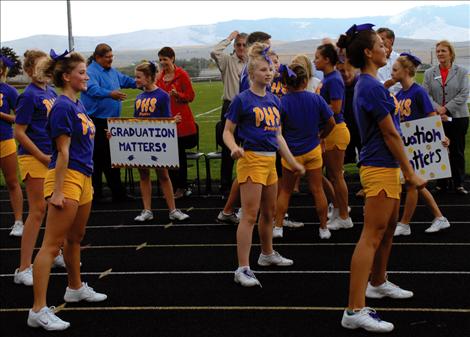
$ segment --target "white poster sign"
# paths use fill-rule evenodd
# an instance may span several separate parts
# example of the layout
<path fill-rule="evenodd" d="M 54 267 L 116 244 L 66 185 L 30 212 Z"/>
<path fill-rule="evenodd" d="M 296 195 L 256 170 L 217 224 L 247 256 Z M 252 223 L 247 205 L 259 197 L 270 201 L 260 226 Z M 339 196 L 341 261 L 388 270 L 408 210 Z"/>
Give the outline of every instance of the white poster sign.
<path fill-rule="evenodd" d="M 110 142 L 111 162 L 113 167 L 135 167 L 139 168 L 146 167 L 179 167 L 177 130 L 175 120 L 171 118 L 108 118 L 108 130 L 111 135 Z"/>
<path fill-rule="evenodd" d="M 409 160 L 416 173 L 427 180 L 431 180 L 451 177 L 451 172 L 447 149 L 441 144 L 445 137 L 441 119 L 438 115 L 426 118 L 418 119 L 413 121 L 401 123 L 402 138 L 404 143 L 406 152 Z"/>

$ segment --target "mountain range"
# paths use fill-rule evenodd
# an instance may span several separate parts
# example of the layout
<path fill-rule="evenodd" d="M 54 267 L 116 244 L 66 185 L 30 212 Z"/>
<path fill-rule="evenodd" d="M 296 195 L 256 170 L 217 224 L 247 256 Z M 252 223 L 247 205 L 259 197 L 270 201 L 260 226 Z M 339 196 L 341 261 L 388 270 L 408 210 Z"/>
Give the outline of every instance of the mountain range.
<path fill-rule="evenodd" d="M 453 41 L 470 41 L 470 4 L 444 7 L 430 6 L 417 7 L 393 16 L 376 16 L 344 19 L 324 18 L 310 18 L 296 19 L 274 18 L 258 20 L 236 20 L 205 25 L 186 26 L 168 29 L 146 30 L 106 36 L 74 36 L 75 49 L 82 52 L 92 51 L 98 43 L 105 42 L 112 46 L 114 51 L 152 49 L 156 50 L 166 45 L 175 47 L 212 45 L 224 38 L 233 30 L 249 32 L 254 31 L 265 31 L 271 34 L 273 40 L 289 42 L 314 39 L 320 39 L 327 36 L 335 38 L 353 24 L 367 22 L 373 23 L 378 27 L 384 26 L 393 29 L 398 37 L 413 39 L 429 39 L 433 40 L 446 39 Z M 23 54 L 26 49 L 33 48 L 48 50 L 52 48 L 60 50 L 66 48 L 68 44 L 67 36 L 53 35 L 35 35 L 30 37 L 9 41 L 5 41 L 1 44 L 13 48 L 18 54 Z"/>

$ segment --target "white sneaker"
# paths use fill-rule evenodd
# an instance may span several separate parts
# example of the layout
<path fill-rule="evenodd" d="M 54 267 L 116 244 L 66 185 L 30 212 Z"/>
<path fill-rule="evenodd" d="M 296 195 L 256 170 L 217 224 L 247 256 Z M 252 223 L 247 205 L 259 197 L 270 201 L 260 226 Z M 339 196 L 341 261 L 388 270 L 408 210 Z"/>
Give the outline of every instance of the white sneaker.
<path fill-rule="evenodd" d="M 67 329 L 70 325 L 70 323 L 62 320 L 54 314 L 55 307 L 51 306 L 53 307 L 47 308 L 49 307 L 43 307 L 39 312 L 35 313 L 30 309 L 28 314 L 27 325 L 31 327 L 41 327 L 49 331 L 59 330 L 63 330 Z"/>
<path fill-rule="evenodd" d="M 405 236 L 409 236 L 411 233 L 411 229 L 409 224 L 405 224 L 398 222 L 394 234 L 394 236 L 398 236 L 402 235 Z"/>
<path fill-rule="evenodd" d="M 239 222 L 240 220 L 235 212 L 233 212 L 229 214 L 227 214 L 222 211 L 220 211 L 217 217 L 217 221 L 224 223 L 236 225 L 240 223 Z"/>
<path fill-rule="evenodd" d="M 18 267 L 15 271 L 14 276 L 14 283 L 17 284 L 22 284 L 28 286 L 32 286 L 33 284 L 32 264 L 31 266 L 27 268 L 20 272 Z"/>
<path fill-rule="evenodd" d="M 327 228 L 331 230 L 348 229 L 353 227 L 353 223 L 351 218 L 349 217 L 345 219 L 341 219 L 339 216 L 329 223 L 327 221 Z"/>
<path fill-rule="evenodd" d="M 184 213 L 180 210 L 179 209 L 175 209 L 169 213 L 169 219 L 173 221 L 183 221 L 189 218 L 189 215 Z"/>
<path fill-rule="evenodd" d="M 327 215 L 328 219 L 331 219 L 333 214 L 334 208 L 334 207 L 333 203 L 329 203 L 328 206 L 328 210 Z"/>
<path fill-rule="evenodd" d="M 435 218 L 432 223 L 430 227 L 425 230 L 426 233 L 434 233 L 439 231 L 450 227 L 450 224 L 448 220 L 444 217 L 439 217 L 441 218 Z"/>
<path fill-rule="evenodd" d="M 319 235 L 320 239 L 330 239 L 331 237 L 331 233 L 329 229 L 328 228 L 324 229 L 323 228 L 319 228 Z"/>
<path fill-rule="evenodd" d="M 341 324 L 344 328 L 351 329 L 355 329 L 362 328 L 366 330 L 366 331 L 383 333 L 384 332 L 390 332 L 394 329 L 394 325 L 390 322 L 382 321 L 374 309 L 368 307 L 364 307 L 359 311 L 353 314 L 349 314 L 347 310 L 344 311 L 342 319 Z"/>
<path fill-rule="evenodd" d="M 329 203 L 328 206 L 328 211 L 327 216 L 329 220 L 327 221 L 330 222 L 339 217 L 339 208 L 334 208 L 334 207 L 333 203 Z M 351 207 L 349 205 L 348 207 L 348 213 L 352 212 L 351 211 Z"/>
<path fill-rule="evenodd" d="M 242 215 L 242 208 L 240 207 L 237 212 L 236 215 L 238 219 L 241 219 Z"/>
<path fill-rule="evenodd" d="M 244 268 L 239 268 L 235 271 L 234 278 L 235 283 L 237 283 L 245 287 L 250 287 L 258 285 L 261 287 L 260 283 L 257 279 L 252 270 L 248 267 L 242 267 Z"/>
<path fill-rule="evenodd" d="M 384 283 L 376 287 L 372 286 L 369 281 L 366 290 L 366 298 L 372 298 L 379 299 L 385 297 L 389 297 L 395 299 L 405 299 L 410 298 L 414 295 L 412 291 L 405 290 L 387 280 Z"/>
<path fill-rule="evenodd" d="M 24 225 L 22 221 L 18 220 L 16 221 L 15 221 L 9 234 L 10 236 L 21 237 L 23 233 Z"/>
<path fill-rule="evenodd" d="M 65 262 L 64 260 L 62 251 L 60 249 L 59 255 L 57 255 L 54 259 L 52 266 L 52 268 L 58 267 L 65 268 L 66 268 Z"/>
<path fill-rule="evenodd" d="M 258 261 L 258 265 L 263 266 L 268 266 L 272 265 L 281 266 L 288 266 L 293 265 L 293 260 L 285 258 L 275 251 L 273 251 L 273 253 L 269 255 L 265 255 L 261 253 L 260 254 Z"/>
<path fill-rule="evenodd" d="M 78 302 L 82 300 L 89 302 L 99 302 L 103 301 L 107 299 L 107 295 L 100 293 L 95 292 L 92 288 L 88 286 L 86 282 L 82 282 L 82 287 L 76 290 L 71 288 L 67 287 L 65 292 L 64 297 L 65 302 Z"/>
<path fill-rule="evenodd" d="M 304 223 L 302 222 L 295 221 L 290 219 L 286 217 L 283 220 L 283 226 L 289 227 L 292 228 L 299 228 L 304 226 Z"/>
<path fill-rule="evenodd" d="M 273 226 L 273 238 L 282 238 L 283 236 L 283 227 L 281 227 Z"/>
<path fill-rule="evenodd" d="M 141 222 L 149 221 L 154 219 L 153 212 L 152 214 L 151 210 L 143 209 L 145 210 L 142 210 L 140 215 L 136 216 L 134 219 L 134 221 Z"/>

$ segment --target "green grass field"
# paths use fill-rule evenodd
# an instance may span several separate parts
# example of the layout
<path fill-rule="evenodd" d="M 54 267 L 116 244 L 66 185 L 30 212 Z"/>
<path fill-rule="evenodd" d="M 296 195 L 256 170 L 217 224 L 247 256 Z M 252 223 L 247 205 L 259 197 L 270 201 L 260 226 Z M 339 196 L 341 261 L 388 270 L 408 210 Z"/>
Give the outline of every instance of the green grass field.
<path fill-rule="evenodd" d="M 193 84 L 196 95 L 196 99 L 190 104 L 195 119 L 199 126 L 200 134 L 200 151 L 206 153 L 216 150 L 215 139 L 215 125 L 220 119 L 222 100 L 223 87 L 221 82 L 214 82 L 199 82 Z M 129 95 L 123 103 L 123 117 L 131 117 L 133 114 L 133 103 L 140 90 L 130 89 L 124 91 Z M 220 161 L 216 160 L 211 162 L 211 175 L 214 180 L 219 180 L 220 176 Z M 466 172 L 470 175 L 470 131 L 466 138 Z M 196 177 L 196 168 L 190 160 L 189 165 L 188 179 L 192 179 Z M 356 164 L 348 164 L 345 168 L 348 173 L 353 173 L 357 172 Z M 205 163 L 201 159 L 200 171 L 201 179 L 205 179 Z M 417 80 L 420 84 L 424 75 L 420 73 L 417 76 Z M 133 170 L 135 179 L 138 180 L 137 170 Z M 3 176 L 0 179 L 0 185 L 4 185 Z M 124 176 L 124 169 L 121 174 Z"/>

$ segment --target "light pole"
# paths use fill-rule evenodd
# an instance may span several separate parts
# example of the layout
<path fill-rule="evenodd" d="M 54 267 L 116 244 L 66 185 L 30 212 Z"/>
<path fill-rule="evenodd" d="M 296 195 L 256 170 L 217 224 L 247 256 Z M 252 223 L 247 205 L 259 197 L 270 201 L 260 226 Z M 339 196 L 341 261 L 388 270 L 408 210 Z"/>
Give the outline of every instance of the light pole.
<path fill-rule="evenodd" d="M 68 0 L 66 1 L 67 5 L 67 9 L 68 27 L 68 41 L 69 51 L 70 51 L 74 48 L 74 44 L 72 32 L 72 28 L 71 9 L 70 0 Z"/>

